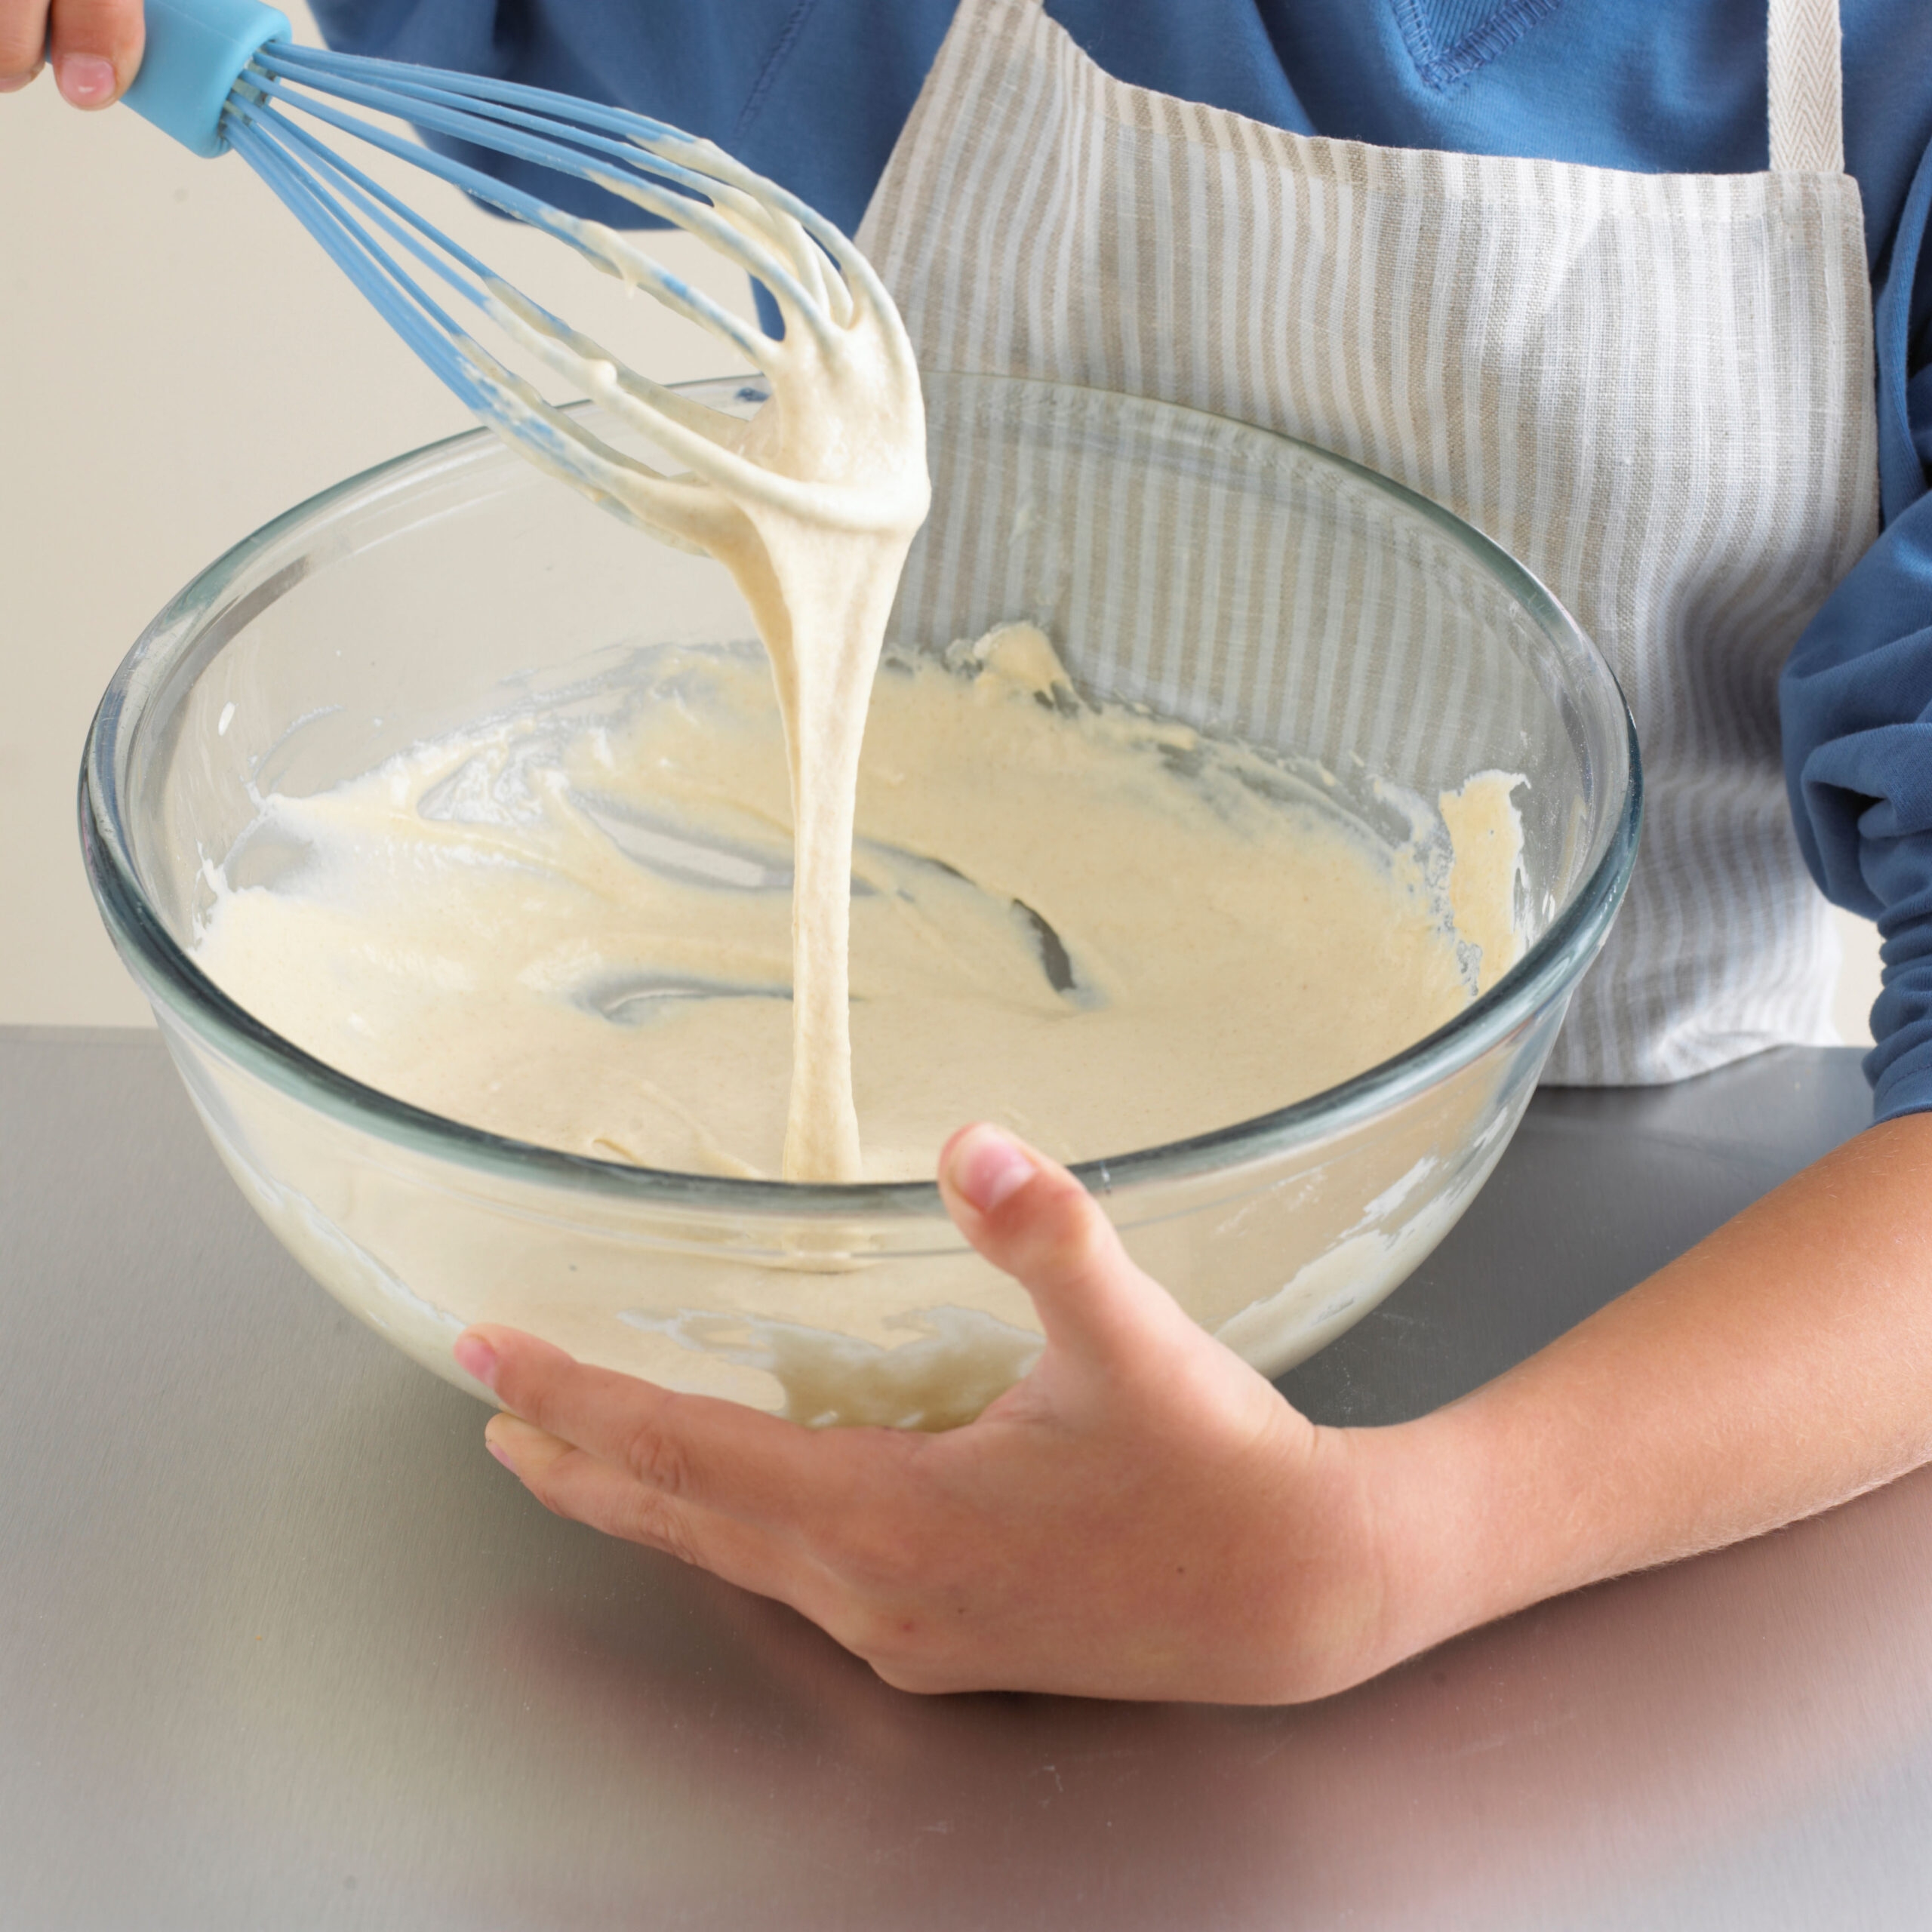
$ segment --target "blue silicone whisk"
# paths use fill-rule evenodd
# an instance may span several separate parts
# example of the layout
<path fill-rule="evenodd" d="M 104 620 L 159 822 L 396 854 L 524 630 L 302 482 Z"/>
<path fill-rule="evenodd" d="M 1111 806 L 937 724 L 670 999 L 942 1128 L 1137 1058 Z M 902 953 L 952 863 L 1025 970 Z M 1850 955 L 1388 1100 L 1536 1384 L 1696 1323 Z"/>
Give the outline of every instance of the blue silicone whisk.
<path fill-rule="evenodd" d="M 910 350 L 894 306 L 870 266 L 840 232 L 796 197 L 739 164 L 710 143 L 648 118 L 540 89 L 294 45 L 285 17 L 254 0 L 146 0 L 147 51 L 126 104 L 201 155 L 235 151 L 263 178 L 429 368 L 479 417 L 524 454 L 625 518 L 675 542 L 709 545 L 718 534 L 721 491 L 736 505 L 783 514 L 792 503 L 850 529 L 868 528 L 874 511 L 862 479 L 829 497 L 821 478 L 806 503 L 796 469 L 787 474 L 745 437 L 743 423 L 655 383 L 534 302 L 365 171 L 317 130 L 366 142 L 566 242 L 592 262 L 729 343 L 763 375 L 782 408 L 788 384 L 832 380 L 855 355 L 916 386 Z M 356 112 L 359 108 L 596 186 L 698 237 L 745 269 L 770 295 L 783 321 L 782 339 L 732 314 L 605 224 L 576 217 Z M 481 322 L 576 383 L 690 473 L 669 475 L 626 454 L 514 372 L 476 332 Z"/>

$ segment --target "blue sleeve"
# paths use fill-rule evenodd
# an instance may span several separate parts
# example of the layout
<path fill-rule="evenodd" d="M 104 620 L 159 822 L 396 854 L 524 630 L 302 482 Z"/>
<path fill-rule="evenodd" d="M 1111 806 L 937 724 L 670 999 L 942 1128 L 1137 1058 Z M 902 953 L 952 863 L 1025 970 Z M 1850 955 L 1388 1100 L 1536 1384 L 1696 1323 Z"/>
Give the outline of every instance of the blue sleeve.
<path fill-rule="evenodd" d="M 1835 903 L 1876 919 L 1883 940 L 1884 988 L 1871 1016 L 1876 1045 L 1866 1061 L 1879 1119 L 1932 1108 L 1932 251 L 1924 245 L 1932 219 L 1932 147 L 1926 149 L 1906 196 L 1879 285 L 1876 309 L 1883 535 L 1829 599 L 1793 651 L 1780 687 L 1786 778 L 1801 841 L 1814 877 Z"/>

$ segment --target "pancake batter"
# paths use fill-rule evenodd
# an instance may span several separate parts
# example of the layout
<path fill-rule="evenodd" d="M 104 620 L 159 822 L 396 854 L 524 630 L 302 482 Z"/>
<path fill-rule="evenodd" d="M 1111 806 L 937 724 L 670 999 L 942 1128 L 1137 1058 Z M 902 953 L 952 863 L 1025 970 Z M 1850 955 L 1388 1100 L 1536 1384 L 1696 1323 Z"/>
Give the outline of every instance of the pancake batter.
<path fill-rule="evenodd" d="M 1044 636 L 1015 626 L 935 658 L 886 660 L 874 690 L 860 777 L 851 902 L 853 1069 L 867 1179 L 926 1178 L 944 1137 L 966 1118 L 996 1119 L 1067 1161 L 1116 1153 L 1223 1127 L 1345 1080 L 1446 1022 L 1515 956 L 1510 902 L 1518 846 L 1508 780 L 1484 774 L 1441 804 L 1457 826 L 1457 863 L 1437 814 L 1426 837 L 1398 851 L 1377 843 L 1309 781 L 1269 759 L 1134 712 L 1078 700 Z M 743 648 L 642 653 L 607 721 L 586 728 L 528 715 L 426 744 L 315 798 L 273 797 L 215 883 L 197 957 L 223 989 L 278 1032 L 358 1079 L 439 1113 L 515 1138 L 654 1168 L 761 1177 L 783 1166 L 789 1026 L 790 794 L 770 674 L 758 652 Z M 300 854 L 246 888 L 250 851 Z"/>

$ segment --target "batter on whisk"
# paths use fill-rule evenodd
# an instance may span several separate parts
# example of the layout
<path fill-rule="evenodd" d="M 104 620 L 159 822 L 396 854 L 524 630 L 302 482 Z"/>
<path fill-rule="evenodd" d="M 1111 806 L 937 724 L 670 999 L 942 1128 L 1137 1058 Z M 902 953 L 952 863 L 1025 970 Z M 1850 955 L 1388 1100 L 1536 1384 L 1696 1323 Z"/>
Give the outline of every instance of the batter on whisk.
<path fill-rule="evenodd" d="M 784 725 L 797 843 L 792 953 L 793 1064 L 783 1168 L 788 1179 L 850 1180 L 860 1172 L 848 1025 L 848 892 L 854 796 L 865 706 L 901 565 L 928 505 L 923 412 L 912 346 L 884 285 L 843 234 L 795 196 L 677 127 L 553 94 L 513 86 L 480 93 L 466 75 L 386 60 L 347 60 L 292 44 L 285 17 L 251 0 L 209 0 L 158 15 L 152 53 L 128 103 L 198 154 L 237 152 L 269 184 L 434 372 L 514 448 L 643 530 L 717 556 L 743 588 L 772 662 Z M 733 345 L 770 384 L 770 400 L 749 424 L 658 386 L 523 295 L 294 117 L 367 142 L 568 243 L 602 268 Z M 782 337 L 743 323 L 617 233 L 343 109 L 342 103 L 406 119 L 421 131 L 534 162 L 554 183 L 586 182 L 703 239 L 753 277 L 782 317 Z M 679 474 L 624 453 L 552 401 L 449 312 L 451 292 L 509 341 L 579 385 L 682 470 Z"/>
<path fill-rule="evenodd" d="M 783 340 L 759 334 L 758 359 L 772 394 L 749 423 L 675 397 L 527 309 L 510 318 L 511 331 L 616 415 L 693 462 L 694 476 L 667 479 L 635 465 L 612 471 L 604 486 L 639 525 L 702 546 L 727 566 L 745 594 L 772 663 L 789 768 L 795 854 L 792 958 L 792 1067 L 783 1174 L 790 1180 L 858 1180 L 863 1162 L 852 1088 L 849 1004 L 849 886 L 859 758 L 869 698 L 902 565 L 929 503 L 923 404 L 911 349 L 894 304 L 855 250 L 843 248 L 836 267 L 788 216 L 743 201 L 729 205 L 734 220 L 768 229 L 795 275 L 773 278 L 772 291 L 786 323 Z M 571 231 L 586 251 L 635 284 L 652 286 L 653 267 L 626 238 L 595 223 L 574 223 Z"/>

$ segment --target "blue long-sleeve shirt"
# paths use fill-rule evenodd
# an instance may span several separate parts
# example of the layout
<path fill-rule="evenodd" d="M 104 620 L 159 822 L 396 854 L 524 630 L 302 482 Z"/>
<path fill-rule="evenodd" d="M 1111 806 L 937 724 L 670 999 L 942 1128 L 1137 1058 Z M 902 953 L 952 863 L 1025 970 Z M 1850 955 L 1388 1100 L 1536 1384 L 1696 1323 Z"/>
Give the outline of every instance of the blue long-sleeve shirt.
<path fill-rule="evenodd" d="M 1767 166 L 1766 0 L 1048 0 L 1048 10 L 1102 67 L 1118 78 L 1296 131 L 1396 146 L 1536 157 L 1643 171 L 1747 173 Z M 1878 921 L 1886 969 L 1867 1065 L 1880 1118 L 1932 1108 L 1932 0 L 1844 0 L 1846 163 L 1862 189 L 1876 312 L 1884 534 L 1819 613 L 1792 652 L 1781 685 L 1786 773 L 1800 841 L 1815 878 L 1834 901 Z M 950 21 L 955 0 L 313 0 L 324 32 L 338 47 L 520 80 L 621 104 L 708 136 L 801 195 L 848 232 L 856 227 Z M 574 205 L 634 226 L 636 211 L 586 190 Z M 571 200 L 547 174 L 527 183 L 551 199 Z"/>

